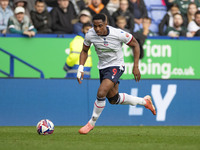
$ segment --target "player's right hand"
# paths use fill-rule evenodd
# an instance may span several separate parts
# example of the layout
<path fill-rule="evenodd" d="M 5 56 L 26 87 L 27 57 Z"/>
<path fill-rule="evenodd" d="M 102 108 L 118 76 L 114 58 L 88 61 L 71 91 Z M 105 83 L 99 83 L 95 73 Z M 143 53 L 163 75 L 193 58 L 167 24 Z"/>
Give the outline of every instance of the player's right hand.
<path fill-rule="evenodd" d="M 134 66 L 133 69 L 133 71 L 132 72 L 135 78 L 135 81 L 138 82 L 140 81 L 141 76 L 139 68 Z"/>
<path fill-rule="evenodd" d="M 83 69 L 84 71 L 84 66 L 83 65 L 79 65 L 77 72 L 77 79 L 80 85 L 82 82 L 81 80 L 83 80 L 84 73 Z"/>

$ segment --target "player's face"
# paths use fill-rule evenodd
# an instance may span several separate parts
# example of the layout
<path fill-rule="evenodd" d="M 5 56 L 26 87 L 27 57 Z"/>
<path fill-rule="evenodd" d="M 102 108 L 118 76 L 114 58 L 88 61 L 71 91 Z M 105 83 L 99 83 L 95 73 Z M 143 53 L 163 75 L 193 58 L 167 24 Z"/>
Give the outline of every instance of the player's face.
<path fill-rule="evenodd" d="M 107 34 L 107 30 L 106 26 L 107 24 L 100 19 L 98 20 L 94 20 L 93 22 L 93 26 L 95 31 L 98 36 L 106 35 Z"/>

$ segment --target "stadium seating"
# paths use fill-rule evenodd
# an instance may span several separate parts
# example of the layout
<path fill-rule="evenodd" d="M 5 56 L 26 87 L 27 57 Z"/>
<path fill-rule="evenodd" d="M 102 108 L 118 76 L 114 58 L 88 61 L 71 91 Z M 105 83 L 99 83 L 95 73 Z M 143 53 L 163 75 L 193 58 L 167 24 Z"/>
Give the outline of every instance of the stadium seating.
<path fill-rule="evenodd" d="M 160 22 L 163 18 L 167 11 L 165 6 L 161 5 L 151 5 L 150 9 L 151 13 L 152 20 L 156 22 L 158 25 Z"/>
<path fill-rule="evenodd" d="M 145 4 L 147 8 L 148 16 L 149 17 L 152 19 L 152 25 L 150 26 L 150 30 L 156 33 L 158 33 L 158 26 L 160 22 L 166 13 L 167 11 L 166 7 L 162 5 L 162 1 L 160 0 L 144 0 Z"/>
<path fill-rule="evenodd" d="M 159 29 L 158 31 L 158 24 L 153 21 L 152 22 L 150 28 L 151 31 L 155 33 L 158 33 Z"/>

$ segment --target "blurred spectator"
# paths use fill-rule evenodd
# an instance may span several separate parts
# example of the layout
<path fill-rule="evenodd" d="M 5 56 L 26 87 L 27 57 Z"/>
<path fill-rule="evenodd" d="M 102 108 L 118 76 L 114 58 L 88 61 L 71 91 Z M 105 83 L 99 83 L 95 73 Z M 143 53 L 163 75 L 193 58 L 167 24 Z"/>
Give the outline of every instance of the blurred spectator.
<path fill-rule="evenodd" d="M 79 14 L 81 10 L 85 9 L 85 4 L 84 0 L 70 0 L 72 3 L 74 7 L 77 14 Z M 50 7 L 58 7 L 59 6 L 57 2 L 57 0 L 45 0 L 46 5 Z"/>
<path fill-rule="evenodd" d="M 150 28 L 152 20 L 151 18 L 147 17 L 143 18 L 142 24 L 143 28 L 144 29 L 140 29 L 138 32 L 142 33 L 144 36 L 156 36 L 157 34 L 151 31 Z"/>
<path fill-rule="evenodd" d="M 13 12 L 12 9 L 8 6 L 9 2 L 9 0 L 0 0 L 0 33 L 5 34 L 6 34 L 7 26 L 8 21 L 11 16 L 13 16 Z"/>
<path fill-rule="evenodd" d="M 74 34 L 78 34 L 78 33 L 82 32 L 82 27 L 84 23 L 92 22 L 91 21 L 91 15 L 89 11 L 87 10 L 82 10 L 80 13 L 78 22 L 75 24 L 74 23 L 73 30 Z"/>
<path fill-rule="evenodd" d="M 147 17 L 148 17 L 146 6 L 144 2 L 144 0 L 129 0 L 129 10 L 130 10 L 133 15 L 134 13 L 134 22 L 137 24 L 134 24 L 140 26 L 142 23 L 142 18 Z"/>
<path fill-rule="evenodd" d="M 113 16 L 115 22 L 117 21 L 117 17 L 120 16 L 124 16 L 126 19 L 127 24 L 125 28 L 127 28 L 132 34 L 134 27 L 134 17 L 128 8 L 129 6 L 128 0 L 120 0 L 120 5 L 119 9 L 115 12 L 114 12 L 112 16 Z"/>
<path fill-rule="evenodd" d="M 89 10 L 92 16 L 94 16 L 96 14 L 102 13 L 106 15 L 108 20 L 108 24 L 112 26 L 114 26 L 114 20 L 113 20 L 105 6 L 102 4 L 101 0 L 91 0 L 91 4 L 89 5 L 87 9 Z"/>
<path fill-rule="evenodd" d="M 166 31 L 166 35 L 169 35 L 167 36 L 173 37 L 186 36 L 187 31 L 187 27 L 186 29 L 183 25 L 182 27 L 183 23 L 183 18 L 181 14 L 177 13 L 176 14 L 175 13 L 173 17 L 174 17 L 173 23 L 174 21 L 174 26 L 172 27 L 167 27 Z"/>
<path fill-rule="evenodd" d="M 54 33 L 61 34 L 69 34 L 73 33 L 73 29 L 72 20 L 76 18 L 76 13 L 72 3 L 68 0 L 58 0 L 59 7 L 54 7 L 51 12 L 52 22 L 52 28 L 54 32 Z"/>
<path fill-rule="evenodd" d="M 142 23 L 142 25 L 143 29 L 141 29 L 138 31 L 133 33 L 133 35 L 138 42 L 140 47 L 140 58 L 141 60 L 144 56 L 144 51 L 143 46 L 147 38 L 147 36 L 156 36 L 156 34 L 154 33 L 149 29 L 151 24 L 151 18 L 147 17 L 144 17 Z"/>
<path fill-rule="evenodd" d="M 195 14 L 198 10 L 197 5 L 194 3 L 190 3 L 188 7 L 187 16 L 187 24 L 188 24 L 195 19 Z"/>
<path fill-rule="evenodd" d="M 171 6 L 172 7 L 175 0 L 164 0 L 165 4 L 166 4 L 167 10 L 170 10 Z"/>
<path fill-rule="evenodd" d="M 126 28 L 127 24 L 126 18 L 123 16 L 118 16 L 116 19 L 116 24 L 117 28 L 119 28 L 125 31 L 130 33 L 130 30 Z"/>
<path fill-rule="evenodd" d="M 191 37 L 196 36 L 200 36 L 200 11 L 198 11 L 195 13 L 195 17 L 194 21 L 191 21 L 188 26 L 188 30 L 191 36 Z"/>
<path fill-rule="evenodd" d="M 102 0 L 102 4 L 106 7 L 110 0 Z"/>
<path fill-rule="evenodd" d="M 58 7 L 58 5 L 57 0 L 45 0 L 46 5 L 52 7 Z"/>
<path fill-rule="evenodd" d="M 106 6 L 106 7 L 112 17 L 112 15 L 116 10 L 117 12 L 117 10 L 119 7 L 119 0 L 110 0 Z"/>
<path fill-rule="evenodd" d="M 91 3 L 91 0 L 84 0 L 85 4 L 86 9 Z"/>
<path fill-rule="evenodd" d="M 51 27 L 51 17 L 50 15 L 45 8 L 45 4 L 44 0 L 36 0 L 35 5 L 35 10 L 37 11 L 31 11 L 31 17 L 33 24 L 37 30 L 39 34 L 40 33 L 50 33 L 52 32 Z"/>
<path fill-rule="evenodd" d="M 14 11 L 15 15 L 14 15 L 9 18 L 8 25 L 8 29 L 10 33 L 16 33 L 26 35 L 30 37 L 31 37 L 35 36 L 36 32 L 36 30 L 32 24 L 31 23 L 29 18 L 25 14 L 25 9 L 22 7 L 16 7 Z"/>
<path fill-rule="evenodd" d="M 28 0 L 27 7 L 27 8 L 29 11 L 30 12 L 33 10 L 35 10 L 35 4 L 36 0 Z"/>
<path fill-rule="evenodd" d="M 27 7 L 27 5 L 28 1 L 26 0 L 14 0 L 14 9 L 17 7 L 23 7 L 25 10 L 25 15 L 29 17 L 29 20 L 30 18 L 31 19 L 29 11 Z M 30 21 L 31 21 L 32 20 L 30 20 Z"/>
<path fill-rule="evenodd" d="M 199 7 L 200 7 L 199 4 L 200 6 L 199 0 L 175 0 L 174 3 L 175 4 L 178 6 L 182 15 L 187 17 L 187 13 L 188 7 L 191 2 L 193 2 Z"/>
<path fill-rule="evenodd" d="M 66 60 L 66 62 L 63 69 L 67 72 L 66 77 L 71 77 L 76 78 L 77 74 L 77 70 L 79 65 L 79 60 L 80 54 L 82 50 L 84 38 L 84 36 L 92 26 L 91 23 L 85 23 L 87 24 L 83 24 L 82 33 L 83 33 L 82 35 L 78 35 L 74 38 L 70 44 L 70 53 Z M 89 48 L 88 57 L 84 66 L 84 78 L 90 78 L 90 71 L 92 66 L 92 62 L 91 51 Z"/>
<path fill-rule="evenodd" d="M 159 35 L 165 35 L 164 30 L 165 27 L 173 27 L 173 23 L 174 25 L 173 20 L 173 15 L 177 13 L 180 13 L 179 8 L 175 5 L 174 4 L 166 14 L 164 17 L 161 21 L 159 25 Z"/>
<path fill-rule="evenodd" d="M 85 4 L 84 0 L 70 0 L 72 3 L 75 9 L 77 15 L 79 15 L 80 11 L 86 8 L 85 5 Z"/>

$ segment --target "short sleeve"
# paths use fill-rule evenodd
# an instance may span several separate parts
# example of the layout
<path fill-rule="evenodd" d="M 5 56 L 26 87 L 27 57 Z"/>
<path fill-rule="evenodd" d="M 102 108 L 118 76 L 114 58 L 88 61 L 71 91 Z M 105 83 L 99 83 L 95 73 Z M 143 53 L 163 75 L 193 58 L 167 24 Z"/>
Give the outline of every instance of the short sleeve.
<path fill-rule="evenodd" d="M 129 33 L 122 30 L 119 30 L 119 35 L 118 33 L 119 37 L 120 41 L 121 41 L 126 44 L 128 45 L 131 41 L 133 38 L 132 34 Z"/>
<path fill-rule="evenodd" d="M 90 37 L 89 33 L 86 33 L 85 36 L 84 41 L 84 45 L 88 47 L 90 47 L 91 43 L 90 41 Z"/>

